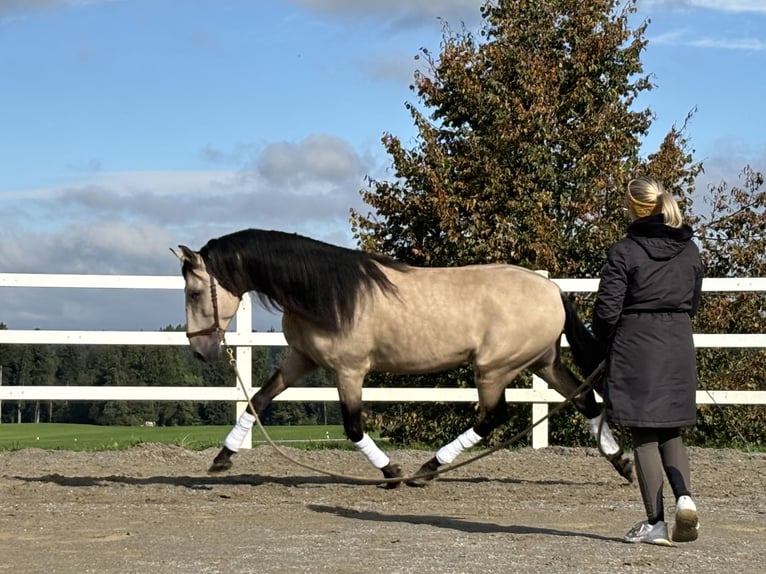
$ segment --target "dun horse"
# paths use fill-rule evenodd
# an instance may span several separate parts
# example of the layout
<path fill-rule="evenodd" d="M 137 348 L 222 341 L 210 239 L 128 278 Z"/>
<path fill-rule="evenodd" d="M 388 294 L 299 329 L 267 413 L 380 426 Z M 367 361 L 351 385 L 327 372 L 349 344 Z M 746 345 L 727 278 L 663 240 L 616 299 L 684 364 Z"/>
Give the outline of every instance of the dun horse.
<path fill-rule="evenodd" d="M 477 423 L 441 449 L 419 469 L 418 475 L 430 476 L 442 465 L 452 463 L 461 452 L 479 442 L 509 417 L 504 390 L 523 369 L 529 369 L 566 397 L 580 387 L 579 379 L 560 362 L 560 336 L 565 333 L 582 374 L 588 376 L 601 359 L 593 353 L 595 342 L 558 286 L 539 274 L 516 266 L 499 264 L 436 268 L 413 267 L 383 255 L 336 246 L 294 234 L 250 229 L 212 239 L 198 252 L 179 245 L 185 286 L 187 335 L 195 355 L 205 360 L 220 358 L 222 340 L 244 293 L 253 291 L 265 306 L 283 311 L 282 329 L 289 348 L 283 363 L 251 399 L 255 413 L 243 412 L 209 469 L 213 472 L 227 470 L 255 420 L 280 393 L 317 368 L 328 369 L 336 378 L 345 434 L 385 478 L 400 478 L 403 472 L 364 431 L 362 415 L 362 388 L 365 376 L 372 371 L 406 374 L 432 373 L 471 362 L 480 405 Z M 572 398 L 573 405 L 589 420 L 591 433 L 601 441 L 601 451 L 623 477 L 632 482 L 632 463 L 619 446 L 604 421 L 592 388 Z"/>

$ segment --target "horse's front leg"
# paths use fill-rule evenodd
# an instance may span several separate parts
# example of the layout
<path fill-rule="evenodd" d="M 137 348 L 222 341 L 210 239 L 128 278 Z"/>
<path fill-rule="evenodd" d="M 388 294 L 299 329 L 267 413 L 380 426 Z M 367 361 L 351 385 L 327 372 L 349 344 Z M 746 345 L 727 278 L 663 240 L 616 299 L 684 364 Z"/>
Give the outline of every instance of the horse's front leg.
<path fill-rule="evenodd" d="M 273 374 L 267 383 L 260 388 L 248 403 L 246 410 L 242 413 L 234 426 L 224 440 L 224 445 L 214 459 L 208 471 L 212 473 L 222 472 L 228 470 L 232 467 L 232 456 L 237 453 L 242 446 L 247 435 L 251 430 L 256 420 L 256 415 L 260 416 L 275 397 L 287 388 L 282 370 L 278 369 Z"/>
<path fill-rule="evenodd" d="M 274 398 L 293 383 L 316 368 L 316 364 L 305 356 L 289 349 L 281 368 L 274 372 L 268 382 L 259 389 L 249 402 L 246 410 L 242 414 L 224 441 L 224 445 L 214 459 L 208 471 L 212 473 L 222 472 L 228 470 L 232 467 L 232 456 L 237 453 L 242 446 L 247 435 L 255 424 L 256 416 L 260 416 L 271 403 Z"/>
<path fill-rule="evenodd" d="M 483 387 L 477 383 L 479 391 L 480 417 L 477 424 L 467 430 L 451 442 L 438 449 L 434 456 L 420 467 L 413 479 L 407 481 L 407 486 L 424 486 L 430 481 L 434 479 L 439 468 L 444 465 L 450 464 L 465 450 L 477 444 L 491 433 L 496 428 L 508 421 L 510 414 L 504 393 L 505 386 L 496 385 L 492 388 Z"/>
<path fill-rule="evenodd" d="M 391 462 L 390 458 L 379 448 L 375 442 L 364 430 L 362 415 L 362 387 L 364 374 L 336 373 L 338 390 L 345 435 L 367 459 L 371 464 L 380 470 L 386 479 L 398 478 L 402 476 L 401 465 Z M 400 486 L 401 482 L 388 482 L 385 487 L 392 489 Z"/>

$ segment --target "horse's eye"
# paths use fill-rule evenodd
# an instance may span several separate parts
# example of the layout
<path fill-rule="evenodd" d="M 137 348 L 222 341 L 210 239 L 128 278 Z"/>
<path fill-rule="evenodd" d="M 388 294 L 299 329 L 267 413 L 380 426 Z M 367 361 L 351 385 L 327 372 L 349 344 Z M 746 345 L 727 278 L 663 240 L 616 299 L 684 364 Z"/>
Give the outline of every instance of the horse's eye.
<path fill-rule="evenodd" d="M 190 302 L 196 302 L 200 297 L 201 292 L 197 290 L 195 290 L 187 292 L 187 297 Z"/>

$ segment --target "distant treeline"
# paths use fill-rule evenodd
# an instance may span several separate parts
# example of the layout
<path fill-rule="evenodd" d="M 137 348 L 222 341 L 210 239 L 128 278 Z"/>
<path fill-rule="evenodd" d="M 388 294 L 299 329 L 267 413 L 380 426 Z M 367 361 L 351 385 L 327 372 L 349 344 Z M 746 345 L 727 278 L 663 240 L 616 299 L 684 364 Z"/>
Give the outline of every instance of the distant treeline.
<path fill-rule="evenodd" d="M 41 345 L 0 345 L 0 364 L 3 385 L 138 386 L 233 386 L 237 383 L 233 372 L 226 359 L 207 364 L 194 358 L 189 347 L 160 346 Z M 59 422 L 110 425 L 142 425 L 150 422 L 161 426 L 206 424 L 231 424 L 235 418 L 235 404 L 227 401 L 3 401 L 0 415 L 2 422 Z M 275 402 L 262 416 L 264 424 L 341 424 L 338 402 L 303 403 L 292 402 Z M 268 379 L 286 351 L 285 347 L 253 347 L 253 386 L 258 386 Z M 317 371 L 302 381 L 300 386 L 333 386 L 329 373 Z M 184 331 L 182 326 L 167 326 L 161 331 Z M 8 328 L 0 322 L 0 329 Z"/>

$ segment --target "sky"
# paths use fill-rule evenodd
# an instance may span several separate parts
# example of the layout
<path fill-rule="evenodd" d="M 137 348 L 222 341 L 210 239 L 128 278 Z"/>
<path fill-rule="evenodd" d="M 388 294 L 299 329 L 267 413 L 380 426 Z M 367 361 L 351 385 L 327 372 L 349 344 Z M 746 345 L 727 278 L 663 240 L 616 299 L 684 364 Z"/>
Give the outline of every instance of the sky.
<path fill-rule="evenodd" d="M 438 54 L 443 22 L 478 30 L 480 0 L 0 0 L 0 273 L 179 274 L 179 262 L 168 249 L 183 243 L 197 250 L 211 238 L 249 227 L 295 232 L 354 248 L 348 210 L 369 211 L 358 194 L 367 177 L 389 178 L 391 162 L 379 139 L 388 131 L 413 148 L 417 134 L 404 103 L 418 101 L 410 87 L 421 47 Z M 641 96 L 639 107 L 651 107 L 657 116 L 641 150 L 651 154 L 672 126 L 681 126 L 689 110 L 697 110 L 687 130 L 695 158 L 705 166 L 697 188 L 724 181 L 735 185 L 745 164 L 766 172 L 766 75 L 766 3 L 762 0 L 639 0 L 635 25 L 648 18 L 648 46 L 641 59 L 657 88 Z M 0 288 L 0 321 L 13 329 L 107 329 L 152 330 L 185 322 L 181 292 L 79 292 L 75 290 Z M 279 328 L 278 318 L 256 310 L 256 329 Z"/>

